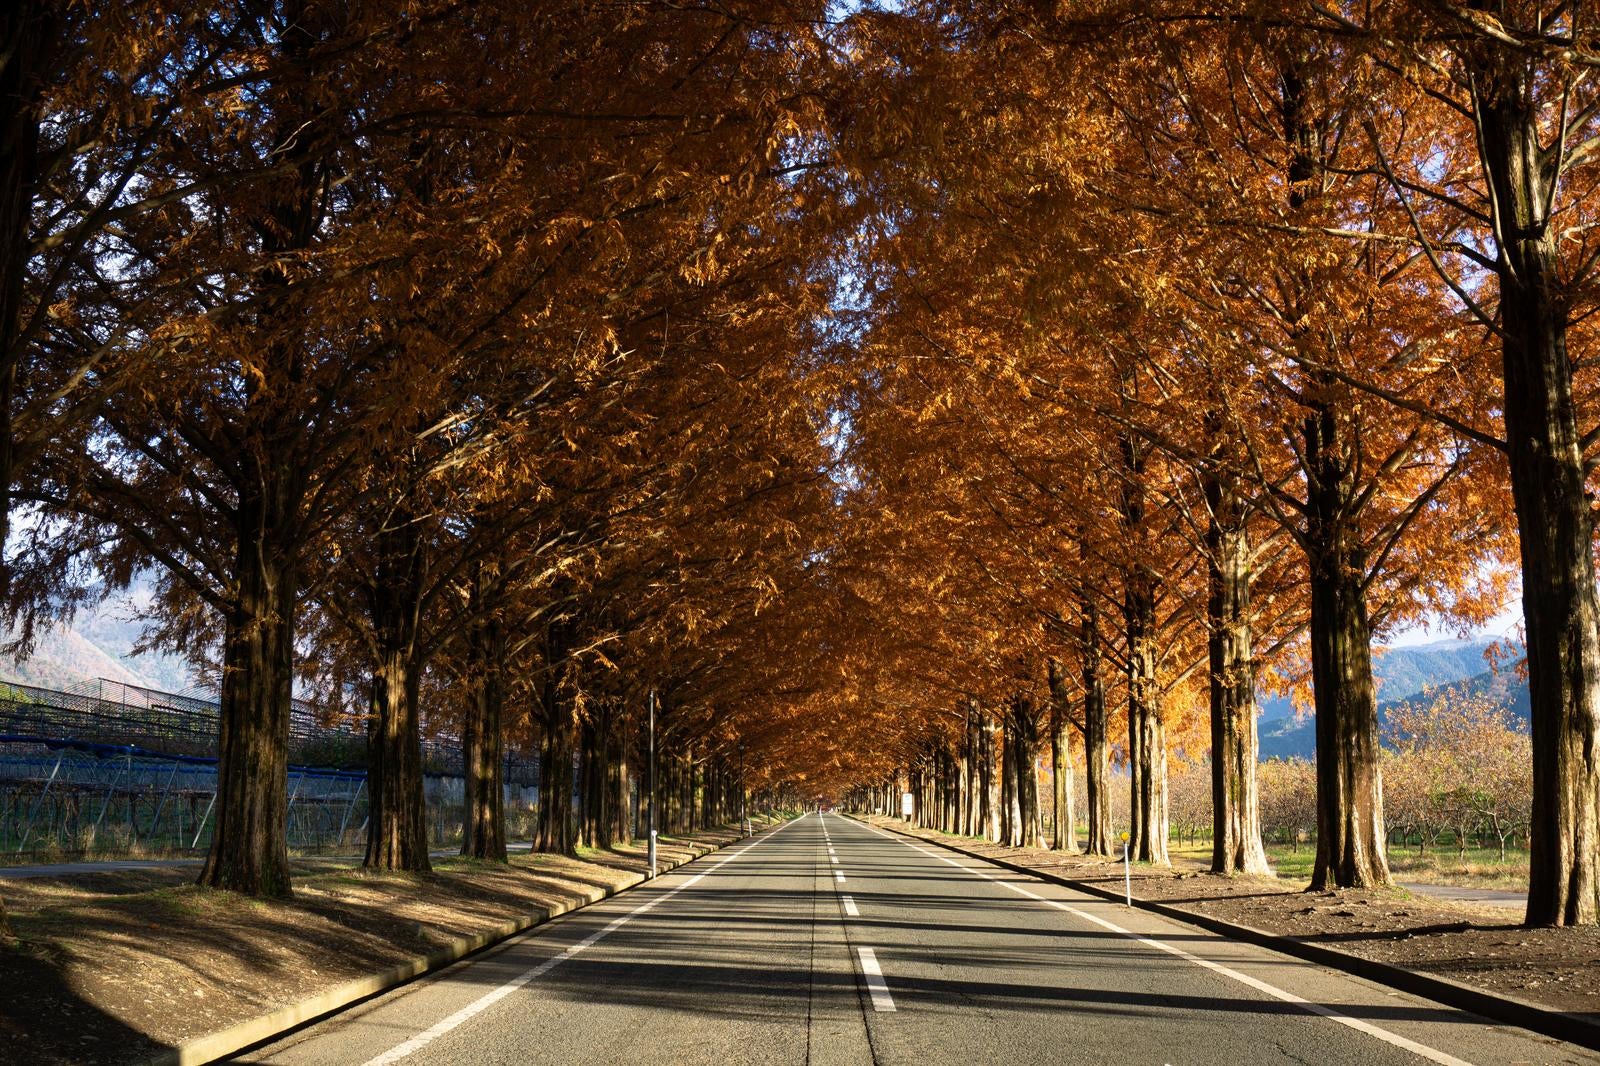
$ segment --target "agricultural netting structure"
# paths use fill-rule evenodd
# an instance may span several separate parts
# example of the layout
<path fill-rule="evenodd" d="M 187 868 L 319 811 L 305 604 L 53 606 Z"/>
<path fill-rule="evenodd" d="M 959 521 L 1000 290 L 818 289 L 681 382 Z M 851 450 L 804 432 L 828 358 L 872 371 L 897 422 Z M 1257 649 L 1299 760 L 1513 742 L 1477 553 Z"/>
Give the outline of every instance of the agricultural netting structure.
<path fill-rule="evenodd" d="M 168 693 L 100 678 L 65 691 L 0 683 L 0 864 L 74 858 L 202 852 L 209 846 L 217 783 L 218 703 L 204 695 Z M 288 823 L 290 849 L 309 854 L 358 850 L 365 844 L 367 735 L 353 716 L 296 700 L 291 717 Z M 428 821 L 435 846 L 446 846 L 459 840 L 464 796 L 460 745 L 447 736 L 422 742 Z M 505 765 L 506 812 L 510 831 L 530 819 L 537 800 L 538 757 L 511 753 Z"/>

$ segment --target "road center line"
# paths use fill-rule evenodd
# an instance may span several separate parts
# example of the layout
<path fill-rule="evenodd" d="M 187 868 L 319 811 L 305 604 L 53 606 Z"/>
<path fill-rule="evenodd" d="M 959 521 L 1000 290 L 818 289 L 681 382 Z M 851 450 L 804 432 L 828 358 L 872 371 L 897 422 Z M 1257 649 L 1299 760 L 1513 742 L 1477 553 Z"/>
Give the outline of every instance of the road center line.
<path fill-rule="evenodd" d="M 1443 1066 L 1472 1066 L 1468 1062 L 1340 1012 L 1329 1006 L 1311 1001 L 1219 963 L 1198 957 L 1179 947 L 1132 932 L 1098 916 L 1058 900 L 1050 899 L 985 871 L 970 867 L 864 822 L 860 824 L 869 830 L 972 875 L 1008 889 L 1020 895 L 1073 915 L 1141 944 L 1175 956 L 1239 982 L 1277 1000 L 1291 1004 L 1309 1013 L 1322 1016 Z"/>
<path fill-rule="evenodd" d="M 843 870 L 835 870 L 835 875 L 837 883 L 845 883 L 845 876 Z"/>
<path fill-rule="evenodd" d="M 852 917 L 859 917 L 859 910 L 851 895 L 842 895 L 841 898 L 846 915 Z"/>
<path fill-rule="evenodd" d="M 525 985 L 557 967 L 563 962 L 580 953 L 637 917 L 690 888 L 725 865 L 799 821 L 804 820 L 802 816 L 728 855 L 677 887 L 652 899 L 548 959 L 530 968 L 504 984 L 487 993 L 408 1040 L 367 1061 L 363 1066 L 387 1066 L 411 1055 Z"/>
<path fill-rule="evenodd" d="M 871 997 L 876 1012 L 897 1012 L 873 948 L 861 947 L 858 951 L 858 955 Z"/>

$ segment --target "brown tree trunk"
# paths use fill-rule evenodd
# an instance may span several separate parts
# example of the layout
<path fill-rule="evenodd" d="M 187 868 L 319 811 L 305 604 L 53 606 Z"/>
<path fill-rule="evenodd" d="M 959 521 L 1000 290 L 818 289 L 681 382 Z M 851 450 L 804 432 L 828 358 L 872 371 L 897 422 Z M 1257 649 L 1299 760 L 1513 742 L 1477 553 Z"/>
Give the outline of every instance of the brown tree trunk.
<path fill-rule="evenodd" d="M 959 754 L 958 782 L 957 786 L 958 802 L 956 825 L 954 832 L 960 835 L 971 835 L 973 803 L 973 773 L 971 716 L 970 707 L 964 707 L 964 725 Z"/>
<path fill-rule="evenodd" d="M 576 843 L 572 834 L 573 742 L 570 709 L 565 698 L 552 691 L 551 696 L 555 704 L 547 713 L 541 751 L 540 780 L 534 849 L 541 852 L 572 853 Z"/>
<path fill-rule="evenodd" d="M 1142 862 L 1168 864 L 1168 805 L 1165 725 L 1158 690 L 1153 579 L 1143 567 L 1135 567 L 1126 591 L 1125 614 L 1128 647 L 1129 729 L 1131 808 L 1129 833 L 1131 854 Z"/>
<path fill-rule="evenodd" d="M 35 0 L 17 0 L 0 11 L 0 71 L 0 546 L 7 542 L 11 496 L 16 476 L 12 427 L 17 376 L 27 344 L 21 335 L 24 283 L 30 258 L 30 229 L 37 177 L 40 104 L 44 90 L 46 65 L 53 50 L 54 5 Z M 4 559 L 0 552 L 0 596 L 9 586 Z"/>
<path fill-rule="evenodd" d="M 578 842 L 585 847 L 602 848 L 610 846 L 608 827 L 609 812 L 607 802 L 609 792 L 607 781 L 609 714 L 604 703 L 592 707 L 579 726 L 579 778 L 577 791 L 581 806 L 578 815 Z"/>
<path fill-rule="evenodd" d="M 1315 710 L 1318 850 L 1310 889 L 1320 891 L 1332 887 L 1369 887 L 1391 884 L 1385 848 L 1377 710 L 1371 663 L 1371 634 L 1363 589 L 1367 568 L 1359 534 L 1353 523 L 1354 481 L 1347 443 L 1339 438 L 1339 419 L 1325 406 L 1305 419 L 1305 449 L 1308 496 L 1306 539 L 1311 591 L 1310 634 Z"/>
<path fill-rule="evenodd" d="M 1528 925 L 1594 924 L 1600 917 L 1600 657 L 1600 604 L 1597 600 L 1593 519 L 1567 339 L 1569 306 L 1558 271 L 1557 236 L 1548 213 L 1554 176 L 1541 136 L 1534 60 L 1517 51 L 1484 41 L 1469 58 L 1482 68 L 1475 82 L 1484 168 L 1499 211 L 1496 222 L 1506 437 L 1512 489 L 1520 536 L 1533 760 Z"/>
<path fill-rule="evenodd" d="M 432 869 L 428 854 L 418 706 L 419 675 L 404 648 L 382 647 L 372 682 L 369 728 L 368 814 L 368 838 L 365 867 L 423 872 Z"/>
<path fill-rule="evenodd" d="M 246 495 L 237 505 L 237 587 L 230 610 L 225 619 L 217 791 L 214 808 L 212 842 L 197 883 L 256 896 L 286 897 L 291 894 L 287 849 L 287 771 L 293 665 L 293 628 L 298 576 L 282 537 L 282 527 L 294 518 L 297 504 L 286 477 L 261 477 L 256 483 L 268 489 L 268 495 Z"/>
<path fill-rule="evenodd" d="M 491 615 L 475 623 L 470 635 L 471 693 L 463 729 L 464 783 L 464 815 L 462 855 L 497 862 L 507 862 L 503 804 L 504 790 L 503 778 L 504 754 L 501 723 L 504 703 L 503 670 L 506 637 L 499 620 Z"/>
<path fill-rule="evenodd" d="M 1257 780 L 1258 741 L 1251 642 L 1250 551 L 1238 495 L 1215 473 L 1205 479 L 1210 515 L 1206 537 L 1209 576 L 1208 629 L 1212 755 L 1213 843 L 1212 872 L 1264 874 L 1269 871 L 1261 839 Z"/>
<path fill-rule="evenodd" d="M 1082 619 L 1081 664 L 1084 692 L 1085 773 L 1087 800 L 1087 854 L 1109 857 L 1114 850 L 1110 811 L 1109 780 L 1109 727 L 1103 680 L 1098 608 L 1092 600 L 1086 599 L 1083 605 Z"/>
<path fill-rule="evenodd" d="M 1004 810 L 1002 803 L 1002 780 L 996 762 L 1000 747 L 1000 726 L 986 710 L 981 723 L 985 794 L 984 799 L 985 826 L 983 835 L 992 842 L 999 842 L 1002 837 L 1002 821 Z"/>
<path fill-rule="evenodd" d="M 1037 727 L 1033 702 L 1025 696 L 1017 696 L 1009 703 L 1009 712 L 1005 726 L 1008 756 L 1007 765 L 1013 780 L 1009 808 L 1009 843 L 1022 847 L 1039 847 L 1043 843 L 1040 828 L 1037 777 L 1035 771 L 1037 751 Z"/>
<path fill-rule="evenodd" d="M 1060 661 L 1053 657 L 1048 661 L 1048 680 L 1051 702 L 1051 734 L 1053 829 L 1051 845 L 1054 850 L 1072 854 L 1079 852 L 1075 830 L 1074 790 L 1069 703 L 1064 670 Z"/>
<path fill-rule="evenodd" d="M 368 588 L 370 618 L 377 652 L 370 692 L 368 799 L 368 844 L 364 864 L 370 868 L 426 872 L 429 868 L 418 698 L 422 667 L 417 642 L 422 594 L 422 545 L 418 527 L 410 512 L 403 509 L 384 516 L 373 536 L 378 552 L 376 571 Z"/>

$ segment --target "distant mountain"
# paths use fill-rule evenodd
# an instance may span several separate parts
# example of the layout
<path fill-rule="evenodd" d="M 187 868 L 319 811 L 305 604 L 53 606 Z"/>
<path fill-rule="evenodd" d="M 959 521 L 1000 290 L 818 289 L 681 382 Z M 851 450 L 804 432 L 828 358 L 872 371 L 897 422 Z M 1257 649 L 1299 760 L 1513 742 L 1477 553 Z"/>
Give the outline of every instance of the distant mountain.
<path fill-rule="evenodd" d="M 80 613 L 73 625 L 42 632 L 32 655 L 23 660 L 0 654 L 0 678 L 42 687 L 64 689 L 98 678 L 171 692 L 183 692 L 194 684 L 187 662 L 175 656 L 157 653 L 131 654 L 146 623 L 135 616 L 136 603 L 122 597 L 98 608 Z"/>
<path fill-rule="evenodd" d="M 1423 645 L 1381 649 L 1374 655 L 1374 671 L 1380 702 L 1405 700 L 1427 689 L 1439 687 L 1477 676 L 1489 669 L 1484 655 L 1492 642 L 1480 640 L 1446 640 Z M 1263 696 L 1259 697 L 1261 723 L 1264 733 L 1267 723 L 1296 717 L 1296 710 L 1288 696 Z"/>
<path fill-rule="evenodd" d="M 1375 659 L 1374 670 L 1379 682 L 1379 719 L 1381 731 L 1392 708 L 1432 700 L 1442 689 L 1490 696 L 1525 720 L 1530 712 L 1527 686 L 1509 662 L 1497 673 L 1487 668 L 1483 655 L 1488 643 L 1464 641 L 1434 644 L 1420 647 L 1391 649 Z M 1269 719 L 1264 709 L 1259 725 L 1260 758 L 1312 757 L 1316 751 L 1314 722 L 1311 717 L 1297 718 L 1291 710 L 1288 715 Z"/>

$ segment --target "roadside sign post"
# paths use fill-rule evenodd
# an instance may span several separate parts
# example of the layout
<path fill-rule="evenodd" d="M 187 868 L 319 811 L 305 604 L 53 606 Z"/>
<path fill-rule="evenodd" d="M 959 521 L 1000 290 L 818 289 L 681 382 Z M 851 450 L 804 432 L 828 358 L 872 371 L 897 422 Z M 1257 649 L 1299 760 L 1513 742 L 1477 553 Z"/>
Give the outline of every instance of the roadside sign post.
<path fill-rule="evenodd" d="M 914 813 L 914 806 L 915 798 L 912 792 L 907 791 L 902 794 L 902 819 L 908 822 L 912 820 Z"/>
<path fill-rule="evenodd" d="M 1124 857 L 1125 889 L 1125 905 L 1131 909 L 1131 876 L 1129 852 L 1129 834 L 1126 830 L 1120 834 L 1123 843 Z"/>

